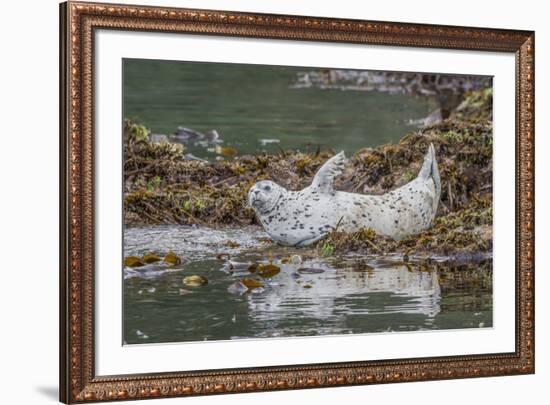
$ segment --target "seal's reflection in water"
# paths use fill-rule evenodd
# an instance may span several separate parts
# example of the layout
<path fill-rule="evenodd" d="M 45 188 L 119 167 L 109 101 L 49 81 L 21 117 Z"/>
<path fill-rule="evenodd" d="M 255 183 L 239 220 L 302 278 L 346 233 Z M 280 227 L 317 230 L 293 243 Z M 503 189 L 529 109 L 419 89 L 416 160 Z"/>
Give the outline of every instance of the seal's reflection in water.
<path fill-rule="evenodd" d="M 249 315 L 258 326 L 260 336 L 284 336 L 300 324 L 304 325 L 304 319 L 317 320 L 316 325 L 310 332 L 316 335 L 332 334 L 335 330 L 352 332 L 347 325 L 350 319 L 358 320 L 362 317 L 365 323 L 379 315 L 401 314 L 423 315 L 429 324 L 431 319 L 440 312 L 441 292 L 436 271 L 424 271 L 414 270 L 408 265 L 386 263 L 380 267 L 374 268 L 366 265 L 362 268 L 344 267 L 339 268 L 331 267 L 321 261 L 312 261 L 307 263 L 307 267 L 295 265 L 282 265 L 280 275 L 266 285 L 265 291 L 251 294 L 248 301 Z M 387 327 L 389 332 L 394 327 Z M 322 275 L 317 272 L 323 270 Z"/>
<path fill-rule="evenodd" d="M 142 256 L 152 251 L 161 255 L 172 250 L 183 259 L 181 265 L 170 267 L 160 264 L 124 269 L 124 292 L 123 323 L 125 343 L 132 344 L 283 337 L 313 336 L 488 327 L 492 327 L 492 261 L 457 266 L 435 260 L 431 263 L 410 257 L 411 263 L 404 264 L 400 258 L 375 255 L 322 256 L 313 248 L 289 248 L 265 243 L 265 234 L 258 228 L 211 229 L 175 226 L 151 226 L 124 229 L 124 255 Z M 232 261 L 243 263 L 267 263 L 272 256 L 274 265 L 280 266 L 280 272 L 271 278 L 262 279 L 245 265 L 230 272 L 223 271 L 226 262 L 217 257 L 222 252 L 230 256 Z M 245 278 L 253 278 L 264 283 L 262 288 L 236 290 L 232 286 Z M 182 279 L 193 275 L 207 277 L 208 285 L 187 286 Z M 294 255 L 302 257 L 298 262 L 280 263 Z"/>

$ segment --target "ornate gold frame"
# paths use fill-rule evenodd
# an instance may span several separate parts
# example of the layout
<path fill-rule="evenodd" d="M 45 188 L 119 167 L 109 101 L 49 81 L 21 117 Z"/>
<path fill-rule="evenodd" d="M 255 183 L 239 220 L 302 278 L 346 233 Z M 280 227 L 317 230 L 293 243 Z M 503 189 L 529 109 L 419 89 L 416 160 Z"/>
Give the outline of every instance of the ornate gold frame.
<path fill-rule="evenodd" d="M 534 32 L 505 30 L 276 15 L 72 2 L 60 6 L 60 104 L 60 152 L 61 156 L 60 235 L 60 400 L 67 403 L 124 399 L 134 399 L 350 385 L 522 374 L 534 373 L 534 76 Z M 94 202 L 93 54 L 94 32 L 99 29 L 192 33 L 231 36 L 306 40 L 505 52 L 514 53 L 516 61 L 516 177 L 516 344 L 514 352 L 463 356 L 322 364 L 131 375 L 97 376 L 94 370 Z"/>

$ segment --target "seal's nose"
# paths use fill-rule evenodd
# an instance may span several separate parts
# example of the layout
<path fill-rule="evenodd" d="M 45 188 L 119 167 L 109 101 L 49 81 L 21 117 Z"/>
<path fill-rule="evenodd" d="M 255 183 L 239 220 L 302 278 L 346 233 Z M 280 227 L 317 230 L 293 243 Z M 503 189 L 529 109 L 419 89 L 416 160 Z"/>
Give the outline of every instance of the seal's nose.
<path fill-rule="evenodd" d="M 257 190 L 253 190 L 253 192 L 256 196 L 260 191 L 260 190 L 255 189 Z"/>

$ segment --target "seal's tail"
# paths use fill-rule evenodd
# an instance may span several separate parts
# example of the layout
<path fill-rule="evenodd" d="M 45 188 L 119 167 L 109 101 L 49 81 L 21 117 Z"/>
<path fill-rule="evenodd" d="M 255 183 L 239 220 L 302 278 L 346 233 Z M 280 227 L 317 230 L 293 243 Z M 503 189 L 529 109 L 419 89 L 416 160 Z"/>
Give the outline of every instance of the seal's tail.
<path fill-rule="evenodd" d="M 426 179 L 431 178 L 434 183 L 436 195 L 436 201 L 438 202 L 440 197 L 441 189 L 441 182 L 434 147 L 432 143 L 430 143 L 428 150 L 424 158 L 423 165 L 419 173 L 419 177 Z"/>

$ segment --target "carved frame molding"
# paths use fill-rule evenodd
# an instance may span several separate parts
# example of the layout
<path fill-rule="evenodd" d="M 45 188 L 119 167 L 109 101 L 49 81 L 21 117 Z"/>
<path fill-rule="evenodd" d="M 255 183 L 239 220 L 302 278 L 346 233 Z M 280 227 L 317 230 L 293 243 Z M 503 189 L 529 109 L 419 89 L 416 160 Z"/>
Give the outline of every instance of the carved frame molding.
<path fill-rule="evenodd" d="M 67 403 L 150 398 L 366 384 L 522 374 L 534 373 L 534 59 L 534 32 L 310 17 L 91 3 L 69 2 L 60 5 L 60 190 L 60 400 Z M 516 64 L 516 264 L 516 350 L 511 353 L 304 365 L 129 375 L 97 376 L 94 370 L 94 134 L 93 70 L 94 32 L 99 29 L 110 29 L 333 42 L 506 52 L 515 54 Z"/>

